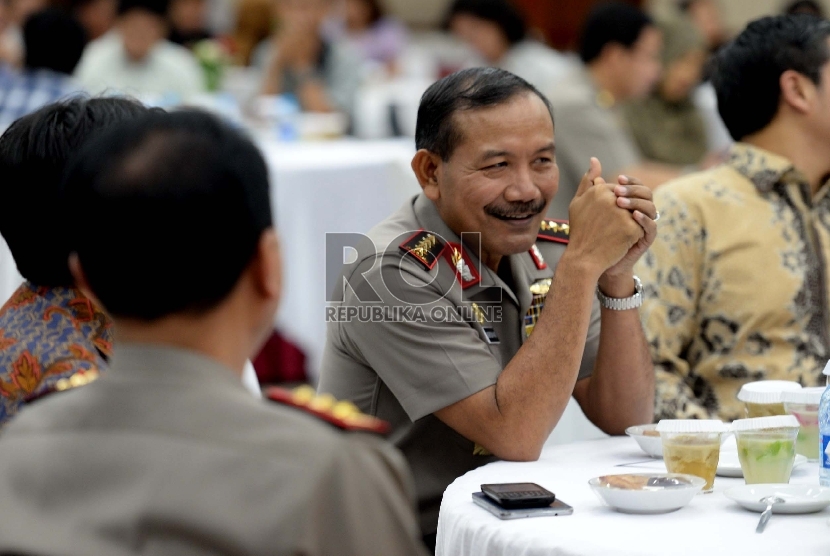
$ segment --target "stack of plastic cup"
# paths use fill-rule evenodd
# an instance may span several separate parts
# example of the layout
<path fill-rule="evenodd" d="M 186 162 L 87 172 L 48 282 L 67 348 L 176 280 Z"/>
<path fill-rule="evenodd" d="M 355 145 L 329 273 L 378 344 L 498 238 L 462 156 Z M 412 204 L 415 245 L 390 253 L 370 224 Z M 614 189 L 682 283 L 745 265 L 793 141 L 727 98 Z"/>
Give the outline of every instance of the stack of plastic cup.
<path fill-rule="evenodd" d="M 746 406 L 746 416 L 749 418 L 780 415 L 787 415 L 781 397 L 783 391 L 801 390 L 801 386 L 798 382 L 771 380 L 747 383 L 743 385 L 737 396 L 739 400 L 744 402 Z"/>

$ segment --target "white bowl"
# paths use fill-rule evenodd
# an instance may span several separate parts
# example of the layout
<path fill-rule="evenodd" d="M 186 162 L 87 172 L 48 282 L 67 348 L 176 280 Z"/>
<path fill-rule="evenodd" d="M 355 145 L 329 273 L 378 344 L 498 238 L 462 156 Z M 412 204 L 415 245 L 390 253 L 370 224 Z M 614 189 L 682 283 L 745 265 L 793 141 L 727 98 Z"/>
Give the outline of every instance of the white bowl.
<path fill-rule="evenodd" d="M 643 451 L 650 456 L 663 459 L 662 441 L 660 436 L 649 436 L 644 433 L 647 431 L 656 431 L 657 424 L 650 424 L 646 425 L 632 426 L 626 429 L 626 434 L 634 438 Z"/>
<path fill-rule="evenodd" d="M 651 514 L 671 512 L 686 506 L 702 489 L 706 483 L 704 479 L 690 475 L 670 473 L 640 473 L 636 474 L 610 475 L 590 479 L 589 484 L 597 495 L 609 506 L 620 512 L 638 514 Z M 630 481 L 635 483 L 631 486 L 619 486 L 619 481 Z"/>

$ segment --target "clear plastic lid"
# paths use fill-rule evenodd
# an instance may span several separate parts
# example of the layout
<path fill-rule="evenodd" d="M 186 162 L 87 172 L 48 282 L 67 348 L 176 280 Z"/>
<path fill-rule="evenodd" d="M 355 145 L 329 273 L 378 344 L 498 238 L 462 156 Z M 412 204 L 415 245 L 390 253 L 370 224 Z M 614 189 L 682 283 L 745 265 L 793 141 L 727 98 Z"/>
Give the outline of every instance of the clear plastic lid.
<path fill-rule="evenodd" d="M 657 432 L 684 433 L 721 433 L 727 431 L 727 427 L 722 421 L 718 420 L 677 419 L 671 419 L 667 420 L 662 420 L 657 424 Z"/>
<path fill-rule="evenodd" d="M 781 393 L 784 391 L 801 390 L 801 385 L 797 382 L 773 380 L 761 381 L 744 384 L 738 394 L 738 400 L 745 402 L 759 404 L 766 404 L 781 403 Z"/>
<path fill-rule="evenodd" d="M 818 405 L 825 390 L 825 387 L 812 387 L 808 388 L 803 388 L 799 390 L 795 390 L 782 392 L 782 396 L 781 398 L 783 402 L 810 405 Z"/>
<path fill-rule="evenodd" d="M 799 428 L 799 423 L 796 417 L 792 415 L 785 415 L 781 416 L 770 416 L 735 420 L 732 424 L 732 430 L 736 432 L 745 431 L 763 430 L 768 429 L 793 428 Z"/>

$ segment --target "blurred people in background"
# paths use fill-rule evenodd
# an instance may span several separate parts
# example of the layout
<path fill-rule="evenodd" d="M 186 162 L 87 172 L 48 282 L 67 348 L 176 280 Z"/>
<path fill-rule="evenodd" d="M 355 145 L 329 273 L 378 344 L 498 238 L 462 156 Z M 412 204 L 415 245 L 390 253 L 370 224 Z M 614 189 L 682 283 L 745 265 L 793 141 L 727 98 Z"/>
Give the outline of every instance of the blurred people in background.
<path fill-rule="evenodd" d="M 343 40 L 366 61 L 382 65 L 390 75 L 397 73 L 397 63 L 408 42 L 408 32 L 406 26 L 396 18 L 385 15 L 379 0 L 344 0 L 341 14 L 329 20 L 325 26 L 325 35 L 332 40 Z"/>
<path fill-rule="evenodd" d="M 310 112 L 327 112 L 338 111 L 350 114 L 353 109 L 356 93 L 361 81 L 361 62 L 357 54 L 345 43 L 325 40 L 322 36 L 321 28 L 332 7 L 332 0 L 274 0 L 279 27 L 275 34 L 260 46 L 255 56 L 257 65 L 264 69 L 263 93 L 268 95 L 291 94 L 295 96 L 302 110 Z"/>
<path fill-rule="evenodd" d="M 191 48 L 200 41 L 212 38 L 213 34 L 208 28 L 208 0 L 170 0 L 168 15 L 170 29 L 168 40 L 176 44 Z"/>
<path fill-rule="evenodd" d="M 148 110 L 135 101 L 123 99 L 76 99 L 48 106 L 15 122 L 0 138 L 0 230 L 7 242 L 18 269 L 26 281 L 0 309 L 0 426 L 16 415 L 30 397 L 55 389 L 58 382 L 79 373 L 88 373 L 89 379 L 106 367 L 111 352 L 112 336 L 111 322 L 96 303 L 76 288 L 68 266 L 70 250 L 67 233 L 81 218 L 96 219 L 95 214 L 81 215 L 68 211 L 61 200 L 59 191 L 69 158 L 95 133 L 120 121 L 138 116 Z M 32 17 L 29 23 L 43 18 L 43 13 Z"/>
<path fill-rule="evenodd" d="M 558 81 L 572 69 L 575 65 L 569 58 L 542 44 L 528 37 L 527 27 L 523 14 L 507 0 L 455 0 L 449 10 L 445 24 L 453 33 L 471 46 L 482 58 L 487 65 L 504 69 L 521 77 L 532 84 L 545 94 L 558 85 Z"/>
<path fill-rule="evenodd" d="M 705 39 L 710 51 L 713 52 L 720 48 L 729 38 L 723 19 L 720 7 L 717 0 L 680 0 L 678 6 L 682 14 L 688 17 L 698 29 Z"/>
<path fill-rule="evenodd" d="M 145 97 L 170 97 L 170 103 L 183 100 L 205 90 L 204 77 L 195 59 L 187 49 L 166 40 L 168 32 L 166 20 L 168 4 L 167 0 L 119 0 L 117 28 L 87 46 L 76 73 L 77 80 L 93 94 L 109 91 L 115 91 Z"/>
<path fill-rule="evenodd" d="M 787 14 L 807 14 L 822 18 L 825 18 L 825 13 L 823 8 L 819 2 L 812 0 L 797 0 L 793 1 L 788 1 L 784 6 L 782 13 Z"/>
<path fill-rule="evenodd" d="M 24 55 L 24 46 L 22 30 L 25 22 L 29 16 L 47 7 L 49 0 L 2 0 L 3 8 L 0 12 L 0 64 L 6 64 L 16 68 L 22 66 Z"/>
<path fill-rule="evenodd" d="M 642 314 L 657 377 L 656 419 L 692 418 L 733 420 L 744 416 L 744 406 L 735 398 L 743 383 L 771 379 L 796 381 L 807 387 L 824 384 L 821 372 L 830 356 L 828 278 L 830 255 L 830 76 L 830 22 L 806 14 L 757 19 L 716 55 L 713 77 L 720 112 L 736 143 L 726 164 L 671 182 L 655 192 L 654 202 L 661 214 L 656 241 L 636 269 L 646 291 Z"/>
<path fill-rule="evenodd" d="M 642 156 L 651 161 L 684 166 L 702 163 L 708 152 L 707 133 L 703 117 L 692 99 L 692 93 L 700 82 L 707 53 L 705 40 L 694 25 L 684 18 L 678 18 L 660 23 L 664 39 L 662 55 L 663 71 L 661 79 L 654 91 L 647 98 L 630 101 L 624 108 L 628 126 Z"/>
<path fill-rule="evenodd" d="M 118 0 L 71 0 L 67 7 L 74 17 L 78 20 L 85 30 L 89 41 L 95 40 L 101 37 L 112 29 L 116 21 L 118 6 Z"/>
<path fill-rule="evenodd" d="M 233 33 L 233 41 L 235 48 L 235 62 L 242 66 L 248 66 L 255 62 L 254 57 L 257 48 L 271 33 L 273 25 L 273 12 L 272 3 L 276 0 L 239 0 L 237 7 L 235 27 Z"/>
<path fill-rule="evenodd" d="M 0 131 L 4 130 L 17 119 L 43 106 L 79 90 L 79 86 L 72 80 L 71 76 L 80 59 L 86 44 L 84 29 L 70 16 L 58 9 L 47 9 L 29 17 L 23 27 L 25 54 L 23 68 L 18 71 L 0 69 Z"/>
<path fill-rule="evenodd" d="M 617 175 L 623 173 L 640 177 L 646 186 L 655 187 L 681 173 L 677 167 L 644 161 L 626 125 L 621 110 L 621 103 L 646 97 L 660 78 L 661 69 L 662 33 L 643 11 L 628 4 L 617 2 L 601 4 L 590 13 L 582 32 L 580 54 L 583 64 L 547 92 L 555 110 L 555 124 L 557 132 L 556 156 L 560 172 L 559 190 L 547 213 L 556 218 L 568 218 L 568 208 L 591 157 L 597 157 L 602 164 L 604 176 L 609 183 L 617 181 Z"/>

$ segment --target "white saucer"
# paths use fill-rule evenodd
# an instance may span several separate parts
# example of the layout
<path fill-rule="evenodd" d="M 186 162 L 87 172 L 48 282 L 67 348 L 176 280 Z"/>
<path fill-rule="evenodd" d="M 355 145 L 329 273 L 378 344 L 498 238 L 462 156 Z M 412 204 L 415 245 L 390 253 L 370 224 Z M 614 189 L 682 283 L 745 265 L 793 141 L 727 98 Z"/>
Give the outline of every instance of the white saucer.
<path fill-rule="evenodd" d="M 743 474 L 739 459 L 738 453 L 736 452 L 722 450 L 720 454 L 716 475 L 724 477 L 742 478 Z M 796 454 L 793 465 L 794 468 L 809 461 L 804 455 Z"/>
<path fill-rule="evenodd" d="M 773 513 L 786 514 L 795 514 L 819 512 L 830 505 L 830 488 L 809 485 L 767 484 L 757 484 L 755 485 L 743 485 L 730 488 L 724 491 L 724 495 L 736 502 L 746 509 L 760 513 L 766 509 L 766 505 L 759 502 L 762 497 L 773 495 L 778 496 L 787 502 L 773 506 Z"/>

